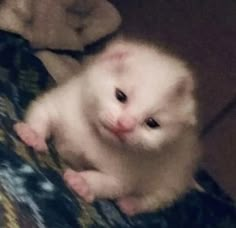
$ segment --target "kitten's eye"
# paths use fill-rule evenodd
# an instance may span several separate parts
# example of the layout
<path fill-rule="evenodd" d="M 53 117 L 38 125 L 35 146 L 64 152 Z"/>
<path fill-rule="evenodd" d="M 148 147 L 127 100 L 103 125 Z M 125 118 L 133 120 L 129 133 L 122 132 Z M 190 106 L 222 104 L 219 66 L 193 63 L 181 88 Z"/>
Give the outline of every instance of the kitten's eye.
<path fill-rule="evenodd" d="M 160 127 L 159 123 L 157 123 L 153 118 L 149 118 L 145 120 L 145 122 L 148 127 L 153 129 L 156 128 Z"/>
<path fill-rule="evenodd" d="M 125 103 L 127 100 L 128 99 L 125 93 L 118 89 L 116 89 L 115 93 L 117 100 L 121 102 L 121 103 Z"/>

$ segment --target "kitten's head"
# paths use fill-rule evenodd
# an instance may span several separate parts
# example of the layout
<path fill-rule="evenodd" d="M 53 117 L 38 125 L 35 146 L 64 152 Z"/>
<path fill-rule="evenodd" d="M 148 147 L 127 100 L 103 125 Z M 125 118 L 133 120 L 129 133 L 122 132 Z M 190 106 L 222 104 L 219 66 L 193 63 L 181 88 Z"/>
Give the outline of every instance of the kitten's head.
<path fill-rule="evenodd" d="M 194 99 L 192 95 L 193 89 L 193 83 L 191 73 L 180 60 L 163 53 L 156 49 L 145 45 L 120 41 L 115 43 L 108 47 L 102 55 L 100 55 L 87 72 L 86 100 L 87 112 L 90 121 L 95 127 L 104 140 L 117 144 L 122 144 L 127 146 L 131 149 L 140 149 L 150 151 L 156 151 L 166 144 L 174 141 L 183 133 L 184 129 L 194 126 L 196 122 L 195 115 Z"/>

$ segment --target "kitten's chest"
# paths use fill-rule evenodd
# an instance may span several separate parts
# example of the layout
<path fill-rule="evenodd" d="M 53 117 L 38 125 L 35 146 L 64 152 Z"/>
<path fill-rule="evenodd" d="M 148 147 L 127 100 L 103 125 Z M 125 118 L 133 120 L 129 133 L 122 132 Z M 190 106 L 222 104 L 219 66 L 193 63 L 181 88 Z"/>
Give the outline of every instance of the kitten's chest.
<path fill-rule="evenodd" d="M 134 175 L 139 170 L 142 163 L 138 165 L 132 155 L 128 155 L 127 151 L 119 149 L 114 145 L 107 144 L 87 126 L 83 125 L 79 123 L 66 123 L 57 126 L 58 128 L 54 133 L 56 147 L 60 155 L 72 168 L 77 169 L 82 169 L 80 168 L 88 169 L 93 168 L 101 171 L 110 175 L 114 175 L 121 179 L 124 179 L 128 181 L 129 177 Z"/>
<path fill-rule="evenodd" d="M 71 123 L 63 122 L 54 127 L 53 132 L 53 137 L 56 148 L 61 157 L 67 162 L 74 168 L 76 169 L 81 167 L 84 168 L 84 167 L 89 165 L 88 159 L 86 157 L 87 151 L 88 151 L 91 144 L 91 138 L 90 138 L 85 128 L 83 131 L 83 128 L 80 123 Z"/>
<path fill-rule="evenodd" d="M 81 167 L 85 168 L 90 167 L 107 172 L 117 172 L 121 173 L 120 169 L 124 169 L 124 164 L 126 159 L 124 159 L 124 155 L 121 154 L 121 152 L 112 147 L 107 145 L 93 132 L 87 127 L 82 125 L 61 124 L 58 128 L 54 133 L 55 143 L 57 149 L 62 158 L 71 164 L 74 168 Z"/>

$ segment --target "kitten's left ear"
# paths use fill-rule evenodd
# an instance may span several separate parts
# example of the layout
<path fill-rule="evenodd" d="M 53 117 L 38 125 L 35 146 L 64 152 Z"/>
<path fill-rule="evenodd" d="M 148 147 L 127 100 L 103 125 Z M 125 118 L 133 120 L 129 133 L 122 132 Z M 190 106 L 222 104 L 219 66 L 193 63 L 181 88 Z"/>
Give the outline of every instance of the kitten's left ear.
<path fill-rule="evenodd" d="M 186 119 L 185 120 L 185 123 L 187 123 L 193 126 L 195 126 L 197 122 L 196 109 L 195 100 L 193 96 L 195 95 L 193 95 L 195 88 L 195 83 L 192 75 L 186 75 L 178 81 L 176 89 L 174 94 L 175 100 L 175 102 L 177 97 L 177 104 L 180 104 L 182 108 L 181 107 L 182 118 Z"/>
<path fill-rule="evenodd" d="M 194 81 L 192 75 L 187 75 L 185 76 L 178 81 L 177 84 L 175 92 L 175 96 L 182 97 L 186 95 L 187 95 L 191 94 L 194 90 Z"/>

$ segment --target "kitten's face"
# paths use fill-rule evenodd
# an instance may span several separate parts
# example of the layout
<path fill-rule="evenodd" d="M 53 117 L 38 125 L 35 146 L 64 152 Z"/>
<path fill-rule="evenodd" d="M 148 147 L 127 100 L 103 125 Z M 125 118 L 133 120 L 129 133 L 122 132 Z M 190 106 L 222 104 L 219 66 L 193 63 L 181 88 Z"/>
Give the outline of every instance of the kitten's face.
<path fill-rule="evenodd" d="M 131 149 L 153 150 L 157 150 L 167 143 L 175 140 L 187 126 L 193 125 L 195 120 L 194 109 L 194 101 L 191 94 L 188 83 L 184 78 L 191 77 L 189 73 L 180 62 L 172 58 L 155 53 L 149 50 L 139 51 L 127 49 L 129 51 L 121 52 L 115 52 L 99 59 L 91 69 L 88 76 L 89 80 L 88 90 L 88 105 L 89 111 L 93 113 L 90 119 L 92 124 L 95 126 L 102 138 L 116 144 L 122 144 L 127 146 Z"/>

